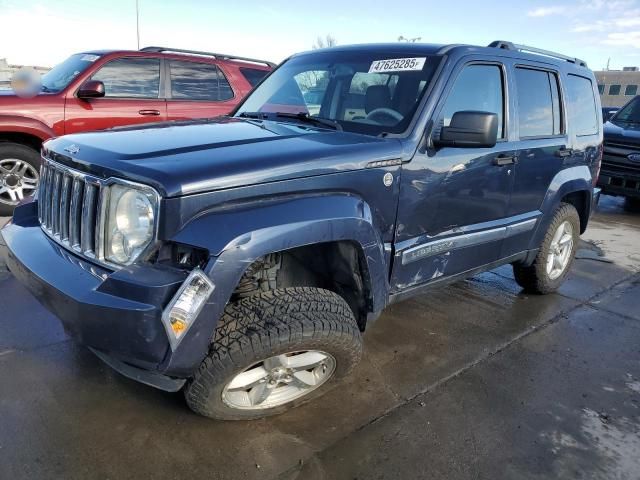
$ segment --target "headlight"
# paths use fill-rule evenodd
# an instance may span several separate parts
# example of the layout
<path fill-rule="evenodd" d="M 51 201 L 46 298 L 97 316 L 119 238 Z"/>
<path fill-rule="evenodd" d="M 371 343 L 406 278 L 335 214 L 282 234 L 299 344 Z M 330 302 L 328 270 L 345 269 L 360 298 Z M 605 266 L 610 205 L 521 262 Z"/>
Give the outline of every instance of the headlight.
<path fill-rule="evenodd" d="M 105 249 L 104 256 L 107 261 L 122 265 L 128 265 L 134 262 L 141 253 L 150 245 L 154 238 L 156 215 L 158 200 L 157 194 L 153 189 L 142 186 L 134 186 L 114 184 L 109 189 L 105 228 Z"/>

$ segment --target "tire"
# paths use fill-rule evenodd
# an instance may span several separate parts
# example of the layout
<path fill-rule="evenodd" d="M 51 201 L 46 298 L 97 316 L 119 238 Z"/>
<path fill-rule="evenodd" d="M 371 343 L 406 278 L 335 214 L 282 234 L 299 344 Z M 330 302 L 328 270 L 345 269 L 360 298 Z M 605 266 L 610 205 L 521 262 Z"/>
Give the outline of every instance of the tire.
<path fill-rule="evenodd" d="M 279 289 L 261 293 L 227 305 L 216 330 L 210 352 L 185 388 L 185 398 L 190 408 L 200 415 L 221 420 L 248 420 L 279 414 L 321 396 L 337 384 L 339 380 L 350 374 L 361 358 L 362 352 L 362 338 L 352 311 L 343 298 L 332 292 L 323 289 L 298 287 Z M 320 376 L 329 375 L 326 379 L 307 393 L 284 404 L 269 406 L 266 402 L 260 406 L 238 407 L 231 398 L 238 395 L 231 387 L 239 374 L 259 369 L 269 370 L 273 358 L 289 360 L 303 354 L 291 352 L 306 352 L 307 356 L 315 352 L 326 355 L 328 366 L 324 363 L 317 367 Z M 277 381 L 268 376 L 268 384 Z M 290 385 L 277 383 L 278 388 Z M 331 373 L 326 374 L 328 368 L 332 368 Z M 252 395 L 240 392 L 248 398 Z"/>
<path fill-rule="evenodd" d="M 20 174 L 23 165 L 27 171 L 18 176 L 21 183 L 24 182 L 24 187 L 19 189 L 21 195 L 25 197 L 34 193 L 39 180 L 40 160 L 40 155 L 37 151 L 30 147 L 20 144 L 8 142 L 0 142 L 0 167 L 5 167 L 4 169 L 0 168 L 0 216 L 11 216 L 20 199 L 17 192 L 11 185 L 16 181 L 16 176 L 8 172 L 16 165 L 18 165 L 16 173 Z"/>
<path fill-rule="evenodd" d="M 516 282 L 528 293 L 547 294 L 556 291 L 564 281 L 570 270 L 574 259 L 579 239 L 580 227 L 580 221 L 578 213 L 573 205 L 562 203 L 556 210 L 534 261 L 531 265 L 513 264 L 513 269 Z M 551 251 L 551 246 L 555 236 L 559 229 L 566 222 L 570 223 L 572 241 L 566 264 L 557 277 L 550 274 L 548 268 L 548 262 Z M 552 273 L 558 273 L 556 268 Z"/>

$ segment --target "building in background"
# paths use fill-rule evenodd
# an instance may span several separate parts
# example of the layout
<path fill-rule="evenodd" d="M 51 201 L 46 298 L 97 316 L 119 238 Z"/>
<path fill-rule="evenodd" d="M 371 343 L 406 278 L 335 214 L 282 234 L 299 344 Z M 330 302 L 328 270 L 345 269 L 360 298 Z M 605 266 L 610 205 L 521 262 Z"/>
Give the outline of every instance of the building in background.
<path fill-rule="evenodd" d="M 10 85 L 11 79 L 14 73 L 23 67 L 23 65 L 13 65 L 7 63 L 6 59 L 0 58 L 0 89 L 9 89 Z M 42 75 L 51 69 L 47 67 L 34 66 L 29 68 L 32 68 Z"/>
<path fill-rule="evenodd" d="M 601 98 L 602 107 L 620 107 L 627 103 L 630 99 L 639 94 L 640 80 L 640 71 L 638 67 L 626 67 L 621 70 L 614 70 L 598 71 L 594 72 L 596 78 L 598 83 L 598 87 Z"/>

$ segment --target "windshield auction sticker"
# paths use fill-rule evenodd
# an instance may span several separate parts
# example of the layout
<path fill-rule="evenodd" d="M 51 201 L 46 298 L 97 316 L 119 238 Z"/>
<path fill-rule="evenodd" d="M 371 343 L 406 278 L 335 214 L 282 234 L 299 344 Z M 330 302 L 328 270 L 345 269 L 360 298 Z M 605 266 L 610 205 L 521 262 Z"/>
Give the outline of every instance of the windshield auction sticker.
<path fill-rule="evenodd" d="M 427 57 L 415 57 L 413 58 L 402 58 L 379 60 L 374 61 L 371 65 L 368 73 L 383 73 L 388 72 L 411 71 L 418 71 L 423 69 Z"/>

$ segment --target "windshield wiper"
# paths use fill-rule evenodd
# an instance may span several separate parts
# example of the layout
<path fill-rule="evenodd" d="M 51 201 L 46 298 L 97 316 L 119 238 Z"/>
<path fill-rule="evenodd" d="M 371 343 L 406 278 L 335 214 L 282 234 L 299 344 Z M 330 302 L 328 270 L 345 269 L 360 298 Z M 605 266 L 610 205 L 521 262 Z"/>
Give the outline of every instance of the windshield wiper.
<path fill-rule="evenodd" d="M 276 112 L 275 117 L 287 118 L 296 119 L 303 122 L 313 124 L 320 125 L 332 128 L 338 131 L 342 131 L 343 129 L 341 125 L 336 121 L 320 117 L 315 117 L 303 112 L 295 113 L 280 112 Z"/>
<path fill-rule="evenodd" d="M 246 118 L 261 119 L 266 119 L 266 114 L 261 112 L 243 112 L 238 115 L 238 117 Z"/>

